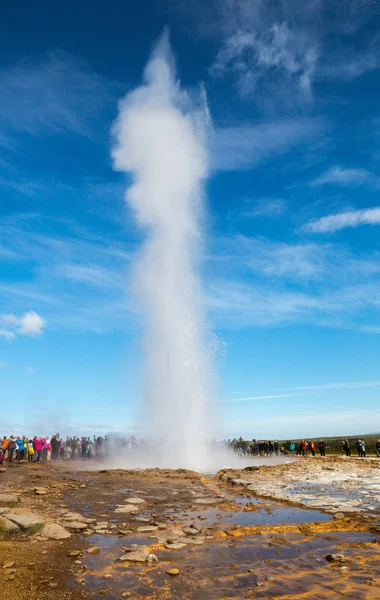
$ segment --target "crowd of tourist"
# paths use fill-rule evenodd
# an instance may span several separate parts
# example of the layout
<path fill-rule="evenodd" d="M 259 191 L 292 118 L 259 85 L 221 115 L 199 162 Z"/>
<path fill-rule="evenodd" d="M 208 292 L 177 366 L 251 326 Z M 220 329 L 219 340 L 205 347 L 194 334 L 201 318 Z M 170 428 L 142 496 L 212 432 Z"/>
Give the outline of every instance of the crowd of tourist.
<path fill-rule="evenodd" d="M 94 458 L 101 459 L 109 455 L 111 441 L 109 436 L 82 437 L 78 436 L 62 438 L 59 433 L 49 437 L 41 437 L 13 436 L 0 438 L 0 467 L 5 461 L 21 463 L 21 461 L 36 462 L 48 460 L 85 460 Z M 264 457 L 294 455 L 298 456 L 319 455 L 325 458 L 327 445 L 322 438 L 317 442 L 310 440 L 290 441 L 285 444 L 280 444 L 278 440 L 256 440 L 246 441 L 242 437 L 223 441 L 224 445 L 231 449 L 240 456 L 256 456 Z M 119 451 L 123 449 L 133 449 L 144 442 L 138 442 L 134 435 L 128 438 L 117 439 L 117 447 Z M 359 439 L 353 446 L 356 450 L 358 457 L 366 457 L 366 444 L 364 440 Z M 352 456 L 350 442 L 346 439 L 341 441 L 341 453 L 348 457 Z M 376 455 L 380 458 L 380 438 L 375 444 Z"/>
<path fill-rule="evenodd" d="M 35 436 L 29 439 L 27 436 L 17 437 L 12 434 L 9 438 L 5 435 L 0 441 L 0 467 L 6 459 L 9 462 L 17 461 L 19 464 L 21 461 L 36 462 L 44 460 L 56 460 L 79 459 L 103 458 L 107 456 L 109 452 L 110 442 L 109 436 L 78 437 L 80 436 L 61 438 L 57 432 L 56 434 L 50 437 L 41 437 Z M 119 440 L 121 446 L 131 448 L 138 443 L 135 437 L 133 435 L 128 439 Z"/>
<path fill-rule="evenodd" d="M 326 456 L 327 443 L 321 438 L 318 442 L 302 440 L 298 441 L 291 441 L 284 446 L 279 444 L 278 440 L 273 441 L 265 440 L 258 440 L 246 441 L 241 437 L 226 441 L 226 445 L 240 455 L 249 456 L 274 456 L 286 455 L 307 456 L 310 454 L 315 457 L 318 453 L 322 458 Z M 360 439 L 356 441 L 355 446 L 358 457 L 366 457 L 366 442 Z M 341 453 L 347 457 L 351 457 L 351 449 L 349 441 L 346 439 L 341 441 Z M 380 458 L 380 439 L 375 442 L 376 455 Z"/>

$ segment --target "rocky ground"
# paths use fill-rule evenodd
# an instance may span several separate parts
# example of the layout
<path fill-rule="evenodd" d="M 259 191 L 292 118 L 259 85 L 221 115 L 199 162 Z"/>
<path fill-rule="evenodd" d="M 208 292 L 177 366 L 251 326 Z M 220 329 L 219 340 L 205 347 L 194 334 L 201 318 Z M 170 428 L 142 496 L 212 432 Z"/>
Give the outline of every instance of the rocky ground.
<path fill-rule="evenodd" d="M 372 599 L 379 598 L 380 565 L 378 508 L 366 498 L 378 494 L 380 460 L 376 463 L 327 459 L 323 461 L 307 459 L 293 464 L 222 472 L 211 478 L 187 471 L 156 470 L 128 471 L 117 470 L 79 471 L 77 465 L 63 463 L 11 465 L 0 476 L 0 586 L 2 597 L 18 600 L 48 600 L 96 598 L 171 599 L 213 600 L 239 598 L 280 598 L 284 600 L 338 598 Z M 305 488 L 297 497 L 299 485 L 315 487 L 311 495 L 323 497 L 322 512 L 297 507 L 292 503 L 308 506 Z M 328 491 L 332 485 L 361 495 L 365 504 L 353 505 L 347 497 L 343 503 Z M 325 486 L 325 492 L 319 491 L 318 485 Z M 286 503 L 271 499 L 287 499 Z"/>

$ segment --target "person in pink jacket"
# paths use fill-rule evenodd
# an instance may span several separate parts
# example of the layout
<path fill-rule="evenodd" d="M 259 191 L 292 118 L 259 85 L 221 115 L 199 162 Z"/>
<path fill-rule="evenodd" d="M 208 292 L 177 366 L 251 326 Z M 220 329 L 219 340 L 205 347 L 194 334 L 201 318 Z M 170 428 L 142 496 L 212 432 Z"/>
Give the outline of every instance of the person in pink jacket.
<path fill-rule="evenodd" d="M 33 442 L 35 453 L 36 458 L 35 459 L 36 461 L 40 461 L 41 459 L 43 445 L 43 441 L 42 438 L 39 438 L 35 437 L 33 441 Z"/>

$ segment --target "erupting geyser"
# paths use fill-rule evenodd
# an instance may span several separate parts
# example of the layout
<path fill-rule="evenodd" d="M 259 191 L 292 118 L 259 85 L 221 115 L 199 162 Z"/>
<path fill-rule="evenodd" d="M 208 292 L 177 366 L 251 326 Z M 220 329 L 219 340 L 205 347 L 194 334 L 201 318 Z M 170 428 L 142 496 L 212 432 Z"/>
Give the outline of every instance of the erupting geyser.
<path fill-rule="evenodd" d="M 202 212 L 202 182 L 207 174 L 207 157 L 204 142 L 207 107 L 195 110 L 188 95 L 180 87 L 175 75 L 174 61 L 170 51 L 168 37 L 165 32 L 145 69 L 143 85 L 129 93 L 120 103 L 118 117 L 114 125 L 115 147 L 112 153 L 115 169 L 132 174 L 133 181 L 126 193 L 126 201 L 134 212 L 137 223 L 146 233 L 147 237 L 136 263 L 134 275 L 135 293 L 144 313 L 146 365 L 146 409 L 145 414 L 148 439 L 153 446 L 149 452 L 151 466 L 182 467 L 198 470 L 207 470 L 210 464 L 207 440 L 215 435 L 210 384 L 210 349 L 204 312 L 198 265 L 202 242 L 200 219 Z"/>

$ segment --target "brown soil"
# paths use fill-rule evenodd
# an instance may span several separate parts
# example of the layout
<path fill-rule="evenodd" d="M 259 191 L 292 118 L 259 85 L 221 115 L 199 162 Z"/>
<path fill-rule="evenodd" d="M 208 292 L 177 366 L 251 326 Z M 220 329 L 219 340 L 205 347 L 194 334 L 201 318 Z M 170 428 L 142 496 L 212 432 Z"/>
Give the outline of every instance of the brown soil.
<path fill-rule="evenodd" d="M 5 473 L 0 473 L 0 493 L 13 493 L 22 500 L 11 512 L 32 512 L 43 516 L 45 520 L 60 523 L 65 510 L 77 512 L 85 517 L 109 522 L 114 530 L 99 536 L 85 537 L 75 532 L 70 539 L 61 541 L 40 540 L 38 532 L 31 535 L 26 533 L 0 542 L 0 566 L 7 561 L 15 561 L 15 579 L 7 580 L 7 570 L 0 568 L 0 582 L 2 598 L 20 600 L 76 600 L 88 598 L 103 598 L 107 600 L 129 597 L 135 600 L 152 599 L 226 600 L 234 598 L 266 598 L 318 600 L 343 597 L 367 600 L 379 599 L 380 557 L 376 519 L 354 514 L 321 522 L 318 513 L 307 523 L 297 522 L 305 513 L 300 509 L 291 509 L 269 500 L 257 501 L 253 493 L 230 485 L 225 481 L 182 470 L 108 471 L 79 471 L 76 464 L 46 463 L 35 465 L 11 465 Z M 147 523 L 137 520 L 142 516 L 153 522 L 165 523 L 168 529 L 183 527 L 194 521 L 208 527 L 206 541 L 202 546 L 191 545 L 175 552 L 147 535 L 138 533 L 137 528 Z M 304 473 L 309 461 L 296 464 L 220 473 L 223 479 L 252 477 L 255 481 L 281 481 L 287 473 Z M 124 546 L 133 543 L 144 543 L 160 560 L 156 563 L 126 564 L 116 562 Z M 147 502 L 137 515 L 114 513 L 116 505 L 123 505 L 129 496 L 143 498 Z M 270 524 L 271 515 L 284 511 L 295 512 L 291 522 Z M 344 553 L 345 563 L 329 564 L 324 558 L 329 553 Z M 241 514 L 257 516 L 255 524 L 242 524 Z M 90 545 L 100 546 L 99 554 L 89 556 L 86 552 Z M 33 489 L 40 485 L 47 489 L 46 495 L 37 496 Z M 197 498 L 210 500 L 210 505 L 196 504 Z M 168 575 L 167 570 L 179 568 L 179 576 Z M 77 557 L 67 556 L 74 549 L 83 553 Z"/>

